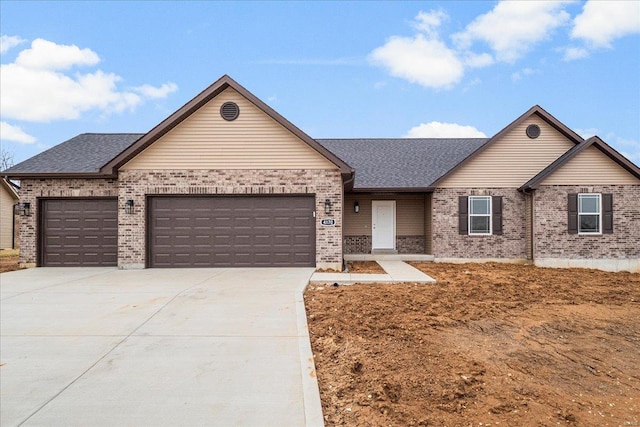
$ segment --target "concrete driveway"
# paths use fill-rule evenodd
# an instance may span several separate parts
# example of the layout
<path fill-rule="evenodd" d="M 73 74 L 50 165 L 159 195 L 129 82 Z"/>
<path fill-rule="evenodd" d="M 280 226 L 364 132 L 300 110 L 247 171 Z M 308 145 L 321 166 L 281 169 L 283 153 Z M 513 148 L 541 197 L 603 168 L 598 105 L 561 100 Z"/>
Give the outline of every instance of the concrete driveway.
<path fill-rule="evenodd" d="M 111 268 L 40 268 L 0 274 L 0 425 L 51 426 L 289 426 L 322 425 L 322 416 L 304 315 L 301 293 L 314 269 L 309 268 L 237 269 L 174 269 L 122 271 Z"/>

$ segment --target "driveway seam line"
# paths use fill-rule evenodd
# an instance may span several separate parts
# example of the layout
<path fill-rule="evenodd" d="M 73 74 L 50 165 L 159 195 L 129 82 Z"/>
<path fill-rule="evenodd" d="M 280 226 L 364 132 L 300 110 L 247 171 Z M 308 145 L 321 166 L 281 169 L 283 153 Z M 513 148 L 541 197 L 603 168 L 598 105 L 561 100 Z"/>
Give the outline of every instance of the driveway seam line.
<path fill-rule="evenodd" d="M 175 295 L 144 321 L 133 330 L 90 366 L 53 396 L 41 405 L 17 425 L 18 427 L 23 425 L 25 423 L 51 402 L 63 393 L 70 387 L 103 360 L 142 327 L 146 324 L 161 311 L 167 306 L 184 293 L 218 275 L 213 275 L 187 288 L 182 290 Z"/>
<path fill-rule="evenodd" d="M 114 270 L 105 271 L 80 278 L 62 282 L 43 287 L 41 288 L 33 289 L 15 294 L 2 299 L 4 301 L 16 297 L 27 294 L 32 292 L 39 291 L 46 289 L 71 283 L 75 281 L 82 280 L 94 277 L 112 272 Z"/>

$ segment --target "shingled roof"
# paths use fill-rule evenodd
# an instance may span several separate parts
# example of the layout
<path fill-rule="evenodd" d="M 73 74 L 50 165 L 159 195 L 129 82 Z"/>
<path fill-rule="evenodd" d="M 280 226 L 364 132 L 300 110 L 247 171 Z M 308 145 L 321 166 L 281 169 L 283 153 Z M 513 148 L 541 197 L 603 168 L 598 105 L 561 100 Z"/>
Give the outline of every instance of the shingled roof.
<path fill-rule="evenodd" d="M 93 133 L 86 133 L 79 135 L 53 147 L 4 171 L 3 174 L 19 177 L 20 175 L 39 174 L 96 174 L 99 169 L 145 134 L 135 133 L 101 134 Z"/>
<path fill-rule="evenodd" d="M 354 190 L 394 190 L 407 191 L 430 188 L 436 180 L 465 159 L 490 139 L 486 138 L 475 138 L 453 139 L 446 138 L 436 139 L 431 138 L 409 139 L 322 139 L 316 140 L 356 170 Z"/>

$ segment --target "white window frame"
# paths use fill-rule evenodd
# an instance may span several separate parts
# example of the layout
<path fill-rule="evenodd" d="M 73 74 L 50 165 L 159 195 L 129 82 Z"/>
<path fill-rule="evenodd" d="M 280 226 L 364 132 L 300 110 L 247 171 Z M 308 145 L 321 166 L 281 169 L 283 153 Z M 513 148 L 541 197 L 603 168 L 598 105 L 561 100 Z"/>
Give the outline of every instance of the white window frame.
<path fill-rule="evenodd" d="M 493 218 L 492 205 L 492 196 L 468 196 L 468 235 L 485 236 L 492 235 L 493 231 L 492 216 Z M 472 229 L 472 217 L 488 217 L 489 221 L 489 232 L 474 232 Z M 488 200 L 488 204 L 489 208 L 487 214 L 473 214 L 472 211 L 473 200 L 477 200 L 482 199 Z"/>
<path fill-rule="evenodd" d="M 602 235 L 602 194 L 598 193 L 578 193 L 577 198 L 577 209 L 578 213 L 577 218 L 577 226 L 579 235 Z M 598 231 L 581 231 L 580 228 L 581 223 L 580 219 L 582 215 L 598 215 Z M 581 206 L 580 199 L 585 196 L 597 196 L 598 200 L 598 212 L 581 212 Z"/>

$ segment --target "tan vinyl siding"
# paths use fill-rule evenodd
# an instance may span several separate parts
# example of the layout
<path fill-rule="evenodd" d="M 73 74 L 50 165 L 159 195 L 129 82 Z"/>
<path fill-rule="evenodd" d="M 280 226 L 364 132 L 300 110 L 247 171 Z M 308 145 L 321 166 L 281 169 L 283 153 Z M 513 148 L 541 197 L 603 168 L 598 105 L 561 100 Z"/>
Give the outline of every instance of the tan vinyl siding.
<path fill-rule="evenodd" d="M 0 184 L 0 249 L 11 249 L 13 246 L 13 229 L 14 225 L 13 212 L 13 206 L 16 202 L 3 185 Z"/>
<path fill-rule="evenodd" d="M 372 200 L 396 200 L 396 236 L 423 236 L 425 232 L 425 194 L 391 195 L 382 195 L 358 194 L 353 193 L 345 195 L 344 216 L 344 236 L 371 236 L 372 204 Z M 359 202 L 360 212 L 356 214 L 354 211 L 354 204 L 356 200 Z"/>
<path fill-rule="evenodd" d="M 640 180 L 635 177 L 616 163 L 594 146 L 591 146 L 578 154 L 544 180 L 540 185 L 610 185 L 639 184 Z"/>
<path fill-rule="evenodd" d="M 337 169 L 333 164 L 254 105 L 233 89 L 228 88 L 206 104 L 126 164 L 122 169 L 126 170 L 143 169 L 316 169 Z M 226 121 L 220 115 L 220 108 L 223 102 L 232 101 L 238 104 L 240 111 L 239 117 L 233 121 Z"/>
<path fill-rule="evenodd" d="M 483 151 L 444 180 L 437 186 L 446 188 L 459 187 L 519 187 L 546 167 L 575 145 L 536 114 L 534 114 L 507 134 L 495 141 Z M 525 133 L 526 127 L 531 124 L 536 124 L 540 127 L 541 133 L 539 137 L 535 139 L 528 138 Z"/>

